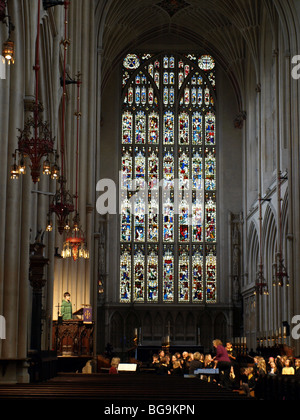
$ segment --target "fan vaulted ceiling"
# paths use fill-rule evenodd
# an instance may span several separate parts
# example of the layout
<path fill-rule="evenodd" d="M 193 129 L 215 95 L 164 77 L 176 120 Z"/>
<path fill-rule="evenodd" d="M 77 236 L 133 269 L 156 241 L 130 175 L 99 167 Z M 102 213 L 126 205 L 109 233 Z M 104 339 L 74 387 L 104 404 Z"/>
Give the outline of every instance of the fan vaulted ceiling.
<path fill-rule="evenodd" d="M 238 96 L 244 85 L 244 62 L 247 52 L 252 57 L 257 80 L 259 84 L 259 68 L 258 64 L 259 50 L 259 39 L 261 22 L 266 16 L 272 28 L 277 16 L 275 4 L 281 0 L 111 0 L 103 1 L 99 0 L 96 12 L 99 21 L 98 48 L 102 48 L 102 71 L 104 83 L 110 70 L 126 52 L 141 48 L 145 45 L 157 46 L 163 42 L 165 47 L 166 40 L 178 49 L 200 50 L 210 53 L 228 74 L 234 85 Z"/>

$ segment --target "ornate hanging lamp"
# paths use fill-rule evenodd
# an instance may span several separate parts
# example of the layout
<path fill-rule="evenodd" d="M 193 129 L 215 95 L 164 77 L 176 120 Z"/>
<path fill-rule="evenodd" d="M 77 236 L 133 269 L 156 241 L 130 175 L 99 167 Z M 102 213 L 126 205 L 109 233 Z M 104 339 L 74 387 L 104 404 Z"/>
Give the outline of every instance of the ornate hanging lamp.
<path fill-rule="evenodd" d="M 69 215 L 74 211 L 73 196 L 69 192 L 66 187 L 66 180 L 64 176 L 64 151 L 65 121 L 65 109 L 66 87 L 66 61 L 67 49 L 69 44 L 69 40 L 67 38 L 67 11 L 69 3 L 70 2 L 66 1 L 64 3 L 65 13 L 64 26 L 64 40 L 62 42 L 64 49 L 63 77 L 62 84 L 63 89 L 62 102 L 61 147 L 61 174 L 58 181 L 60 187 L 56 193 L 50 206 L 50 212 L 55 213 L 58 219 L 58 230 L 61 235 L 64 231 L 69 229 Z"/>
<path fill-rule="evenodd" d="M 289 277 L 286 268 L 284 264 L 283 254 L 282 235 L 282 224 L 281 191 L 281 184 L 283 179 L 286 179 L 286 177 L 282 177 L 281 172 L 282 171 L 278 171 L 277 182 L 277 190 L 278 212 L 278 249 L 275 256 L 275 260 L 273 266 L 273 286 L 278 286 L 283 287 L 284 283 L 288 288 L 289 284 Z"/>
<path fill-rule="evenodd" d="M 255 293 L 255 294 L 264 295 L 262 294 L 267 295 L 269 294 L 268 290 L 268 286 L 264 276 L 263 268 L 262 247 L 262 201 L 268 201 L 268 199 L 262 199 L 260 193 L 258 198 L 259 204 L 259 249 L 260 247 L 259 254 L 259 261 L 258 270 L 256 274 Z"/>
<path fill-rule="evenodd" d="M 75 204 L 76 213 L 73 219 L 73 224 L 72 229 L 70 229 L 64 242 L 63 249 L 61 254 L 63 258 L 67 258 L 72 257 L 75 262 L 78 258 L 82 258 L 86 259 L 89 258 L 89 254 L 85 237 L 84 233 L 80 225 L 80 219 L 78 209 L 78 190 L 79 156 L 79 120 L 81 116 L 80 107 L 80 87 L 81 83 L 80 78 L 80 74 L 78 74 L 77 81 L 77 110 L 75 113 L 77 120 L 77 133 L 76 156 L 76 192 L 75 196 L 76 206 Z"/>
<path fill-rule="evenodd" d="M 49 160 L 51 155 L 57 155 L 57 154 L 54 148 L 54 140 L 53 138 L 47 122 L 43 122 L 41 119 L 40 114 L 43 110 L 43 105 L 38 101 L 39 93 L 39 72 L 40 68 L 39 53 L 40 25 L 40 2 L 38 2 L 38 14 L 35 64 L 34 68 L 35 72 L 35 101 L 32 107 L 33 117 L 30 117 L 26 122 L 23 129 L 19 129 L 20 134 L 18 137 L 18 147 L 13 155 L 14 162 L 11 168 L 11 178 L 16 179 L 27 171 L 25 163 L 27 158 L 30 160 L 31 176 L 34 183 L 37 183 L 40 179 L 42 164 L 42 159 L 47 158 L 43 164 L 43 173 L 46 174 L 51 175 L 51 165 Z M 45 170 L 47 165 L 48 170 Z"/>
<path fill-rule="evenodd" d="M 6 14 L 6 0 L 0 0 L 0 21 L 4 23 L 8 28 L 8 39 L 3 43 L 2 50 L 2 57 L 7 61 L 9 65 L 14 62 L 14 43 L 11 39 L 11 33 L 14 29 L 15 28 L 13 24 L 10 16 Z"/>

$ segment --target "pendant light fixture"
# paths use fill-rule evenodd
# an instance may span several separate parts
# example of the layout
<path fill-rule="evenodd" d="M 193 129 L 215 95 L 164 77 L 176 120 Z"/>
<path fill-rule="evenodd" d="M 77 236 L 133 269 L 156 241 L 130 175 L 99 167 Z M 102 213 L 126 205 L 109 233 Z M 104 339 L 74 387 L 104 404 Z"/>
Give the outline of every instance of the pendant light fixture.
<path fill-rule="evenodd" d="M 73 197 L 67 189 L 66 186 L 66 180 L 64 176 L 64 152 L 65 144 L 64 146 L 65 130 L 65 118 L 66 84 L 66 64 L 67 52 L 68 46 L 70 42 L 67 38 L 67 19 L 68 7 L 70 2 L 66 1 L 64 3 L 65 14 L 64 23 L 64 39 L 62 42 L 64 51 L 63 72 L 62 85 L 63 89 L 62 98 L 62 111 L 60 156 L 61 156 L 61 166 L 60 171 L 61 174 L 58 180 L 60 186 L 57 191 L 50 205 L 50 212 L 56 214 L 58 221 L 58 230 L 61 235 L 65 230 L 69 229 L 69 216 L 74 210 Z"/>
<path fill-rule="evenodd" d="M 2 50 L 2 56 L 4 60 L 8 62 L 9 65 L 14 62 L 14 51 L 15 53 L 14 43 L 11 38 L 11 34 L 12 32 L 15 28 L 13 24 L 10 16 L 6 14 L 6 6 L 7 8 L 6 0 L 0 0 L 0 21 L 4 23 L 8 28 L 8 39 L 3 43 Z"/>
<path fill-rule="evenodd" d="M 278 247 L 275 257 L 275 261 L 273 265 L 273 286 L 278 286 L 283 287 L 284 283 L 288 288 L 289 284 L 289 277 L 286 268 L 284 264 L 283 254 L 282 233 L 282 212 L 281 185 L 283 180 L 287 178 L 283 177 L 280 171 L 278 171 L 277 180 L 277 193 L 278 215 L 278 230 L 277 234 L 278 236 L 277 243 L 278 241 L 277 249 Z"/>
<path fill-rule="evenodd" d="M 39 79 L 40 63 L 39 56 L 40 34 L 40 1 L 38 1 L 38 16 L 37 27 L 36 48 L 35 63 L 34 67 L 35 75 L 35 101 L 32 108 L 33 114 L 34 115 L 25 122 L 23 130 L 19 129 L 20 134 L 18 137 L 18 147 L 13 155 L 14 162 L 11 168 L 11 179 L 18 179 L 20 175 L 26 174 L 26 160 L 30 160 L 29 165 L 31 169 L 32 182 L 37 183 L 40 179 L 41 172 L 43 167 L 43 173 L 51 175 L 51 165 L 49 162 L 50 156 L 54 155 L 56 159 L 57 154 L 54 148 L 54 140 L 53 138 L 47 122 L 43 122 L 40 116 L 43 110 L 43 106 L 39 101 Z M 45 165 L 48 165 L 48 170 L 45 170 Z M 45 157 L 45 161 L 42 166 L 42 161 Z"/>
<path fill-rule="evenodd" d="M 258 198 L 259 206 L 259 261 L 258 270 L 256 276 L 255 290 L 255 294 L 263 295 L 269 295 L 267 282 L 264 276 L 263 267 L 262 246 L 262 201 L 270 201 L 267 199 L 262 199 L 260 193 Z"/>
<path fill-rule="evenodd" d="M 72 228 L 68 231 L 66 239 L 63 246 L 62 252 L 61 254 L 63 258 L 67 258 L 72 257 L 75 262 L 79 258 L 89 259 L 89 254 L 84 233 L 80 225 L 80 218 L 78 208 L 78 187 L 79 165 L 79 121 L 81 116 L 80 107 L 80 88 L 81 84 L 80 75 L 78 72 L 77 79 L 77 110 L 75 114 L 77 121 L 77 127 L 76 150 L 76 180 L 75 209 L 76 213 L 73 219 L 73 224 Z"/>

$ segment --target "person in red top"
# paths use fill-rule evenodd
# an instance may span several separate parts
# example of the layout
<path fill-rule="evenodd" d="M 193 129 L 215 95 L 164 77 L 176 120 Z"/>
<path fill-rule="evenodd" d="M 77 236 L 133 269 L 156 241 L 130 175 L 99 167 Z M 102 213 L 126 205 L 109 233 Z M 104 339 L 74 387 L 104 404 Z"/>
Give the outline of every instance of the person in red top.
<path fill-rule="evenodd" d="M 231 382 L 230 380 L 230 376 L 231 362 L 226 349 L 223 345 L 221 341 L 222 340 L 216 339 L 213 341 L 213 345 L 216 350 L 216 354 L 214 358 L 213 359 L 215 363 L 214 369 L 215 368 L 219 369 L 219 385 L 227 389 L 230 389 Z"/>
<path fill-rule="evenodd" d="M 111 361 L 111 366 L 109 370 L 109 374 L 118 374 L 118 366 L 120 362 L 120 358 L 116 357 L 113 357 Z"/>

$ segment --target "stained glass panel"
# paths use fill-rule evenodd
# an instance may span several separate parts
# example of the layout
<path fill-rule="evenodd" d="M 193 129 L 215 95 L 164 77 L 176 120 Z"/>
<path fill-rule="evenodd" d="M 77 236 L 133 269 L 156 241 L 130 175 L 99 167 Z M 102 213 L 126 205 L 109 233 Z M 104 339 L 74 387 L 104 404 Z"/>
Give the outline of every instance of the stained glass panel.
<path fill-rule="evenodd" d="M 135 123 L 135 140 L 136 144 L 144 144 L 146 141 L 146 116 L 144 112 L 142 111 L 141 111 L 136 114 Z"/>
<path fill-rule="evenodd" d="M 122 143 L 125 144 L 130 144 L 132 143 L 132 139 L 133 117 L 131 113 L 129 112 L 124 112 L 122 122 Z"/>
<path fill-rule="evenodd" d="M 205 70 L 210 70 L 214 68 L 215 67 L 215 63 L 212 57 L 208 55 L 203 55 L 203 56 L 199 58 L 198 64 L 200 68 L 200 69 Z"/>
<path fill-rule="evenodd" d="M 150 302 L 158 302 L 158 255 L 156 247 L 155 249 L 150 249 L 147 260 L 147 301 Z"/>
<path fill-rule="evenodd" d="M 163 258 L 163 301 L 166 302 L 173 302 L 174 300 L 174 256 L 171 250 L 166 248 L 164 249 Z"/>
<path fill-rule="evenodd" d="M 153 105 L 154 101 L 154 92 L 152 87 L 151 86 L 148 90 L 148 101 L 149 105 Z"/>
<path fill-rule="evenodd" d="M 216 240 L 216 204 L 212 197 L 211 197 L 207 199 L 205 206 L 205 212 L 206 216 L 205 221 L 205 226 L 206 236 L 205 238 L 207 242 L 215 242 Z"/>
<path fill-rule="evenodd" d="M 171 200 L 169 197 L 163 205 L 163 224 L 164 222 L 163 229 L 163 240 L 166 242 L 173 242 L 174 240 L 174 202 L 173 204 Z"/>
<path fill-rule="evenodd" d="M 209 107 L 211 98 L 210 95 L 210 91 L 208 87 L 206 87 L 204 91 L 204 102 L 207 107 L 208 105 Z"/>
<path fill-rule="evenodd" d="M 182 242 L 188 242 L 189 240 L 189 221 L 190 211 L 189 204 L 186 200 L 182 200 L 179 205 L 179 240 Z"/>
<path fill-rule="evenodd" d="M 189 160 L 188 151 L 180 148 L 179 152 L 178 163 L 178 168 L 179 186 L 180 190 L 182 188 L 188 189 L 189 187 L 189 178 L 190 180 L 189 173 L 189 165 L 190 161 Z"/>
<path fill-rule="evenodd" d="M 140 104 L 141 96 L 141 91 L 139 86 L 136 86 L 135 91 L 135 102 L 137 106 Z"/>
<path fill-rule="evenodd" d="M 158 242 L 159 236 L 158 238 L 159 230 L 159 205 L 157 201 L 153 199 L 150 200 L 148 207 L 148 241 L 151 242 Z"/>
<path fill-rule="evenodd" d="M 192 301 L 195 302 L 202 302 L 203 300 L 203 252 L 200 252 L 202 251 L 196 249 L 193 253 L 192 260 Z"/>
<path fill-rule="evenodd" d="M 131 105 L 133 104 L 134 98 L 134 90 L 132 86 L 131 85 L 128 89 L 128 104 Z"/>
<path fill-rule="evenodd" d="M 159 185 L 159 162 L 158 149 L 150 149 L 149 147 L 148 154 L 148 184 L 150 189 L 157 189 Z"/>
<path fill-rule="evenodd" d="M 120 260 L 120 300 L 121 302 L 125 302 L 127 303 L 131 301 L 131 252 L 129 247 L 121 247 Z"/>
<path fill-rule="evenodd" d="M 202 160 L 201 149 L 193 149 L 192 160 L 192 174 L 193 188 L 197 190 L 201 190 L 203 188 L 202 177 Z"/>
<path fill-rule="evenodd" d="M 145 201 L 141 198 L 140 197 L 135 200 L 133 205 L 134 207 L 134 240 L 137 242 L 144 242 L 145 240 L 145 222 L 146 206 Z"/>
<path fill-rule="evenodd" d="M 203 222 L 203 205 L 201 201 L 197 200 L 193 203 L 192 208 L 192 233 L 193 237 L 192 238 L 193 242 L 202 242 L 203 240 L 203 226 L 202 228 Z"/>
<path fill-rule="evenodd" d="M 124 189 L 131 189 L 132 185 L 132 156 L 131 149 L 122 148 L 122 159 L 121 180 L 121 188 Z"/>
<path fill-rule="evenodd" d="M 150 144 L 157 144 L 159 140 L 159 118 L 158 114 L 154 112 L 155 113 L 150 113 L 149 118 L 149 136 L 148 140 Z"/>
<path fill-rule="evenodd" d="M 142 149 L 136 148 L 135 151 L 135 173 L 136 187 L 143 189 L 145 188 L 145 184 L 146 166 L 145 150 L 143 147 Z"/>
<path fill-rule="evenodd" d="M 216 256 L 213 252 L 209 252 L 209 249 L 207 249 L 208 256 L 207 254 L 206 259 L 206 300 L 208 303 L 212 303 L 216 302 L 216 287 L 217 271 L 217 267 Z"/>
<path fill-rule="evenodd" d="M 200 112 L 194 112 L 192 118 L 192 132 L 193 144 L 196 145 L 201 145 L 202 143 L 202 114 L 201 116 Z"/>
<path fill-rule="evenodd" d="M 145 271 L 145 259 L 144 252 L 143 252 L 139 249 L 135 249 L 134 258 L 134 288 L 133 292 L 134 294 L 133 298 L 135 302 L 141 301 L 140 302 L 144 301 L 144 293 Z"/>
<path fill-rule="evenodd" d="M 215 115 L 212 113 L 210 112 L 206 114 L 205 119 L 205 139 L 206 145 L 214 145 L 215 143 Z"/>
<path fill-rule="evenodd" d="M 187 113 L 185 112 L 184 112 L 179 115 L 179 143 L 182 144 L 189 144 L 189 117 Z"/>
<path fill-rule="evenodd" d="M 216 163 L 215 150 L 214 148 L 210 149 L 206 148 L 205 153 L 205 189 L 208 191 L 215 190 L 216 188 Z"/>
<path fill-rule="evenodd" d="M 124 67 L 128 69 L 135 69 L 139 67 L 140 65 L 140 61 L 137 55 L 135 54 L 128 54 L 125 58 L 123 62 Z"/>
<path fill-rule="evenodd" d="M 187 248 L 182 248 L 179 250 L 178 267 L 178 272 L 179 276 L 178 283 L 178 298 L 179 302 L 188 302 L 189 300 L 189 253 Z"/>
<path fill-rule="evenodd" d="M 122 201 L 121 206 L 121 241 L 128 242 L 132 241 L 131 240 L 131 212 L 132 210 L 130 201 L 127 199 Z"/>
<path fill-rule="evenodd" d="M 163 159 L 163 170 L 164 188 L 168 189 L 172 189 L 174 186 L 174 158 L 173 149 L 170 151 L 165 151 L 165 153 Z"/>
<path fill-rule="evenodd" d="M 172 112 L 168 111 L 164 113 L 164 124 L 163 128 L 164 130 L 163 134 L 164 144 L 173 144 L 174 142 L 174 115 Z"/>

